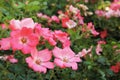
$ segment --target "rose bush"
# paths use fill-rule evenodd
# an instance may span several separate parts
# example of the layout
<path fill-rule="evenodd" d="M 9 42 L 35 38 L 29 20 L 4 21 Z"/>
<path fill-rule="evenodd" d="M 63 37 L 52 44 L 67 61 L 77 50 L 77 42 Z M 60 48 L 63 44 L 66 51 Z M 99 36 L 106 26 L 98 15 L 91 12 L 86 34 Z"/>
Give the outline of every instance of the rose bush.
<path fill-rule="evenodd" d="M 119 21 L 120 15 L 120 0 L 59 0 L 61 1 L 55 0 L 33 0 L 35 1 L 29 0 L 1 0 L 0 3 L 0 61 L 0 70 L 1 68 L 0 76 L 1 80 L 94 80 L 119 80 L 120 78 L 120 35 L 119 37 L 120 31 L 120 19 Z"/>

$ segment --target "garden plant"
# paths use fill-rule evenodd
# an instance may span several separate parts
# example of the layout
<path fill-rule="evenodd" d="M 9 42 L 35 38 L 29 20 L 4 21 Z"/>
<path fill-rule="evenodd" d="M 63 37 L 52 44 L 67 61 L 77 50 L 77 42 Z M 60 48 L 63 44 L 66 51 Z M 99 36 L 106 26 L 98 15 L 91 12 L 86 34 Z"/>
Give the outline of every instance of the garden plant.
<path fill-rule="evenodd" d="M 0 0 L 0 80 L 120 80 L 120 0 Z"/>

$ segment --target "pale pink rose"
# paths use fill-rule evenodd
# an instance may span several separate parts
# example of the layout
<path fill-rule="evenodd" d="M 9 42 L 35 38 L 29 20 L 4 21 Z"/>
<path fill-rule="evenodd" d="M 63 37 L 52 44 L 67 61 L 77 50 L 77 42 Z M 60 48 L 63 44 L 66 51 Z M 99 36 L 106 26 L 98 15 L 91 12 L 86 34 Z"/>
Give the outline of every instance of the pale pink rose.
<path fill-rule="evenodd" d="M 60 14 L 63 14 L 62 10 L 60 10 L 56 13 Z"/>
<path fill-rule="evenodd" d="M 40 18 L 43 18 L 47 20 L 50 20 L 50 17 L 48 15 L 44 15 Z"/>
<path fill-rule="evenodd" d="M 37 23 L 33 23 L 35 22 L 31 19 L 33 18 L 26 18 L 22 19 L 20 22 L 20 20 L 16 20 L 12 19 L 10 22 L 10 29 L 13 30 L 18 30 L 19 28 L 19 30 L 23 28 L 24 27 L 34 29 L 34 28 Z"/>
<path fill-rule="evenodd" d="M 81 11 L 77 8 L 73 7 L 73 5 L 70 5 L 69 9 L 72 13 L 76 14 L 80 12 Z"/>
<path fill-rule="evenodd" d="M 20 30 L 12 31 L 11 34 L 11 46 L 13 50 L 20 50 L 25 54 L 30 53 L 32 49 L 36 47 L 38 45 L 39 41 L 38 36 L 31 31 L 34 31 L 30 28 L 27 28 L 25 27 Z"/>
<path fill-rule="evenodd" d="M 2 38 L 0 41 L 0 51 L 1 49 L 4 50 L 9 50 L 11 46 L 10 43 L 10 39 L 12 38 L 9 37 L 7 38 Z"/>
<path fill-rule="evenodd" d="M 101 10 L 96 10 L 95 13 L 96 14 L 100 17 L 103 16 L 105 16 L 105 11 Z"/>
<path fill-rule="evenodd" d="M 94 28 L 93 30 L 92 28 L 91 33 L 95 36 L 99 35 L 99 31 L 98 33 Z"/>
<path fill-rule="evenodd" d="M 114 14 L 114 10 L 111 9 L 109 10 L 105 13 L 105 17 L 108 18 L 112 17 Z"/>
<path fill-rule="evenodd" d="M 114 10 L 113 16 L 116 17 L 120 17 L 120 10 L 119 9 L 115 11 Z"/>
<path fill-rule="evenodd" d="M 79 22 L 80 25 L 83 25 L 84 23 L 83 19 L 80 19 Z"/>
<path fill-rule="evenodd" d="M 106 41 L 102 40 L 98 41 L 98 44 L 106 44 Z"/>
<path fill-rule="evenodd" d="M 60 21 L 58 17 L 54 15 L 51 17 L 52 21 L 55 21 L 57 23 L 61 22 Z"/>
<path fill-rule="evenodd" d="M 103 50 L 101 46 L 103 43 L 105 46 L 106 42 L 107 41 L 101 40 L 96 43 L 98 43 L 96 47 L 96 51 L 97 55 L 100 55 L 100 52 L 104 51 Z"/>
<path fill-rule="evenodd" d="M 84 17 L 82 17 L 80 13 L 78 13 L 72 17 L 76 19 L 74 20 L 78 20 L 78 24 L 81 25 L 85 24 L 84 23 Z"/>
<path fill-rule="evenodd" d="M 31 19 L 33 18 L 25 18 L 21 20 L 21 26 L 34 29 L 34 28 L 37 23 L 33 23 L 35 22 Z"/>
<path fill-rule="evenodd" d="M 0 56 L 0 60 L 9 61 L 11 63 L 17 63 L 18 61 L 18 59 L 14 58 L 14 55 L 2 55 L 4 56 Z"/>
<path fill-rule="evenodd" d="M 41 18 L 43 15 L 42 13 L 37 13 L 37 17 Z"/>
<path fill-rule="evenodd" d="M 99 32 L 96 31 L 93 24 L 91 23 L 93 22 L 89 22 L 87 26 L 87 29 L 91 31 L 91 33 L 95 36 L 99 35 Z"/>
<path fill-rule="evenodd" d="M 89 52 L 85 49 L 82 50 L 82 51 L 77 54 L 77 56 L 83 57 Z"/>
<path fill-rule="evenodd" d="M 66 22 L 66 26 L 67 25 L 69 29 L 76 27 L 77 23 L 72 20 L 68 20 L 70 21 Z"/>
<path fill-rule="evenodd" d="M 14 55 L 8 55 L 7 58 L 8 61 L 12 63 L 17 63 L 18 61 L 18 59 L 14 58 Z"/>
<path fill-rule="evenodd" d="M 74 52 L 69 48 L 71 47 L 67 47 L 63 49 L 61 49 L 57 47 L 56 46 L 53 50 L 53 54 L 55 58 L 54 60 L 54 64 L 55 62 L 56 66 L 59 66 L 61 68 L 67 68 L 68 66 L 68 68 L 72 67 L 73 70 L 77 70 L 78 68 L 77 62 L 81 62 L 81 61 L 80 57 L 76 56 Z"/>
<path fill-rule="evenodd" d="M 89 54 L 91 52 L 92 48 L 92 45 L 88 50 L 84 49 L 80 52 L 78 52 L 77 56 L 82 57 L 86 56 L 88 54 L 91 56 L 91 54 Z"/>
<path fill-rule="evenodd" d="M 98 10 L 95 12 L 98 16 L 103 16 L 107 18 L 115 17 L 119 17 L 120 15 L 120 9 L 119 11 L 120 7 L 119 1 L 120 2 L 119 0 L 114 0 L 110 5 L 110 6 L 105 8 L 106 11 Z"/>
<path fill-rule="evenodd" d="M 40 72 L 46 73 L 47 71 L 47 67 L 49 69 L 53 69 L 54 68 L 54 64 L 51 62 L 50 61 L 52 58 L 51 50 L 50 52 L 48 49 L 45 49 L 40 51 L 34 50 L 32 51 L 31 56 L 26 58 L 26 62 L 30 68 L 37 72 L 38 72 L 42 73 Z"/>
<path fill-rule="evenodd" d="M 37 17 L 42 18 L 48 20 L 52 19 L 49 17 L 49 16 L 42 13 L 37 13 Z"/>
<path fill-rule="evenodd" d="M 89 22 L 87 26 L 88 29 L 90 30 L 94 28 L 94 24 L 93 26 L 92 22 Z"/>
<path fill-rule="evenodd" d="M 96 54 L 98 55 L 102 55 L 101 54 L 100 52 L 104 51 L 103 50 L 101 46 L 101 44 L 97 44 L 96 50 Z"/>

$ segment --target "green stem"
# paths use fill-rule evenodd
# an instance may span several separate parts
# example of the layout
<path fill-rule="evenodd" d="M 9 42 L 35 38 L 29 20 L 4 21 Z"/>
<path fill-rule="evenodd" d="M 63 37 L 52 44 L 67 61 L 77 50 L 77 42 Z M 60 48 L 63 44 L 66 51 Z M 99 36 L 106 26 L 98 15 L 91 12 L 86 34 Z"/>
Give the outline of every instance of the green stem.
<path fill-rule="evenodd" d="M 40 80 L 43 80 L 42 74 L 40 73 L 38 73 L 39 77 Z"/>
<path fill-rule="evenodd" d="M 50 76 L 50 79 L 48 80 L 52 80 L 52 79 L 54 75 L 54 70 L 52 70 L 52 72 Z"/>

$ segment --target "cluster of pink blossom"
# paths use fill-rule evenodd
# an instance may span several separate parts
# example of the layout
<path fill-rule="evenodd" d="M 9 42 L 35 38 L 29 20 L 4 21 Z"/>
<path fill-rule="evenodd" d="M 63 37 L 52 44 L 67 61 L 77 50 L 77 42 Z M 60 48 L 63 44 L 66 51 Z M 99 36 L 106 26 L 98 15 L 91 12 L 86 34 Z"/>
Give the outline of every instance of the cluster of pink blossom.
<path fill-rule="evenodd" d="M 13 54 L 9 55 L 0 56 L 0 59 L 7 61 L 9 61 L 12 63 L 16 63 L 19 61 L 15 58 L 14 57 L 15 51 L 21 51 L 24 55 L 26 54 L 30 54 L 30 56 L 26 58 L 26 62 L 30 68 L 37 72 L 41 72 L 46 73 L 47 71 L 47 67 L 48 69 L 52 69 L 56 66 L 58 66 L 61 68 L 68 68 L 72 67 L 73 70 L 77 70 L 78 68 L 77 62 L 81 62 L 82 60 L 79 58 L 84 57 L 88 54 L 90 55 L 92 55 L 88 53 L 90 53 L 92 49 L 92 47 L 89 49 L 88 50 L 84 49 L 80 52 L 77 53 L 79 54 L 74 53 L 70 47 L 70 39 L 68 34 L 67 33 L 60 30 L 58 30 L 52 31 L 48 29 L 50 28 L 42 28 L 41 24 L 36 23 L 30 18 L 26 18 L 21 20 L 16 20 L 12 19 L 10 22 L 10 24 L 8 27 L 10 30 L 10 36 L 6 38 L 2 38 L 0 41 L 0 50 L 13 50 Z M 43 45 L 46 44 L 45 41 L 48 41 L 49 45 L 54 46 L 54 49 L 52 50 L 46 49 L 48 48 L 39 51 L 37 48 L 39 45 Z M 94 35 L 99 35 L 98 34 L 97 32 L 94 31 L 94 27 L 91 22 L 90 24 L 89 22 L 88 27 Z M 62 45 L 62 48 L 57 47 L 57 41 L 60 41 Z M 102 51 L 101 48 L 102 47 L 97 47 L 97 51 L 96 52 Z M 51 60 L 54 59 L 54 60 L 52 63 Z M 54 58 L 51 57 L 54 56 Z M 95 32 L 95 34 L 93 33 Z M 97 54 L 99 54 L 98 52 Z"/>
<path fill-rule="evenodd" d="M 76 55 L 70 48 L 70 41 L 68 37 L 68 34 L 60 30 L 58 30 L 52 31 L 48 29 L 50 28 L 42 28 L 40 24 L 36 23 L 35 24 L 31 18 L 26 18 L 20 21 L 18 20 L 14 20 L 14 19 L 10 21 L 10 25 L 8 26 L 11 31 L 10 32 L 10 36 L 6 38 L 2 38 L 0 41 L 0 50 L 8 50 L 12 49 L 13 50 L 13 54 L 12 55 L 8 55 L 0 56 L 0 59 L 10 61 L 11 63 L 15 63 L 19 61 L 18 60 L 14 58 L 15 51 L 19 50 L 24 54 L 28 54 L 32 55 L 26 58 L 26 62 L 27 62 L 29 67 L 33 69 L 34 71 L 46 73 L 47 69 L 53 69 L 55 65 L 61 67 L 61 68 L 72 67 L 73 70 L 77 70 L 77 62 L 81 62 L 81 61 L 80 57 L 76 56 Z M 45 41 L 47 41 L 49 42 L 51 46 L 55 46 L 55 48 L 54 49 L 50 51 L 51 50 L 46 49 L 39 51 L 38 52 L 37 47 L 40 43 L 42 45 L 46 44 Z M 63 47 L 63 49 L 58 48 L 56 45 L 58 40 L 62 43 Z M 51 58 L 52 60 L 52 54 L 54 57 L 54 62 L 50 62 Z"/>
<path fill-rule="evenodd" d="M 69 28 L 69 29 L 73 28 L 77 26 L 77 24 L 84 24 L 84 23 L 83 19 L 85 19 L 81 16 L 80 11 L 79 9 L 74 7 L 71 5 L 70 5 L 66 12 L 58 11 L 58 15 L 59 13 L 58 17 L 54 15 L 50 17 L 41 13 L 37 13 L 37 16 L 40 18 L 46 19 L 47 20 L 49 25 L 51 24 L 51 22 L 61 23 L 60 24 L 62 23 L 62 27 L 65 28 Z"/>
<path fill-rule="evenodd" d="M 67 10 L 66 12 L 59 11 L 59 17 L 62 23 L 62 27 L 71 29 L 72 28 L 77 27 L 75 26 L 80 25 L 84 24 L 84 18 L 85 17 L 81 16 L 80 10 L 76 7 L 75 7 L 72 5 L 70 5 Z"/>
<path fill-rule="evenodd" d="M 93 22 L 89 22 L 86 27 L 86 24 L 82 26 L 82 31 L 83 33 L 88 32 L 89 34 L 89 32 L 94 36 L 100 35 L 98 34 L 100 33 L 96 31 L 94 25 L 91 23 Z M 90 36 L 88 35 L 90 34 L 86 35 L 86 37 Z"/>
<path fill-rule="evenodd" d="M 31 54 L 25 60 L 29 67 L 35 71 L 37 72 L 41 72 L 46 73 L 47 71 L 47 69 L 52 69 L 56 66 L 58 66 L 61 68 L 70 68 L 70 66 L 73 70 L 77 70 L 78 68 L 77 62 L 82 62 L 81 57 L 85 57 L 88 53 L 89 54 L 91 58 L 91 55 L 92 45 L 88 50 L 84 49 L 81 51 L 77 53 L 79 54 L 74 53 L 70 47 L 71 43 L 70 39 L 69 34 L 60 30 L 55 30 L 53 31 L 48 28 L 43 28 L 41 24 L 37 23 L 36 23 L 30 18 L 25 18 L 21 20 L 17 20 L 13 19 L 11 20 L 9 26 L 8 24 L 8 29 L 10 29 L 10 33 L 9 37 L 5 38 L 2 38 L 0 41 L 0 50 L 13 50 L 13 54 L 0 56 L 0 60 L 10 61 L 12 63 L 16 63 L 19 61 L 15 58 L 14 57 L 15 51 L 21 51 L 24 55 L 27 54 Z M 100 33 L 96 31 L 94 26 L 91 21 L 89 24 L 84 23 L 84 18 L 85 17 L 81 16 L 80 11 L 79 9 L 71 5 L 70 5 L 67 10 L 66 12 L 58 11 L 58 17 L 54 15 L 50 17 L 44 14 L 40 13 L 37 14 L 38 17 L 44 19 L 45 19 L 48 21 L 48 25 L 52 25 L 52 22 L 54 22 L 61 25 L 63 28 L 70 29 L 76 27 L 82 27 L 80 28 L 83 33 L 90 33 L 94 36 L 100 35 L 99 34 Z M 96 54 L 100 56 L 100 52 L 102 52 L 101 44 L 105 44 L 104 41 L 100 41 L 102 42 L 98 42 L 98 44 L 96 48 Z M 38 50 L 38 47 L 42 46 L 46 44 L 46 40 L 49 44 L 49 45 L 53 46 L 53 49 L 51 50 L 47 49 L 49 48 L 45 48 L 42 50 Z M 57 47 L 58 42 L 60 42 L 62 44 L 62 48 Z M 6 25 L 2 24 L 2 29 L 6 29 Z M 101 33 L 100 36 L 103 38 L 107 36 Z"/>
<path fill-rule="evenodd" d="M 111 6 L 105 7 L 105 10 L 96 10 L 95 13 L 100 17 L 104 17 L 108 18 L 115 17 L 120 17 L 120 0 L 115 0 L 109 5 Z"/>
<path fill-rule="evenodd" d="M 52 22 L 59 23 L 60 23 L 60 22 L 59 18 L 55 15 L 51 16 L 51 17 L 45 14 L 41 13 L 37 13 L 37 17 L 38 17 L 47 21 L 49 26 L 50 25 L 51 25 Z"/>
<path fill-rule="evenodd" d="M 92 35 L 96 36 L 100 34 L 95 30 L 93 23 L 92 25 L 92 22 L 88 23 L 88 24 L 87 26 L 85 22 L 84 24 L 84 18 L 81 14 L 80 9 L 77 9 L 79 8 L 72 6 L 74 5 L 69 5 L 71 6 L 68 6 L 66 11 L 65 12 L 61 11 L 58 11 L 58 15 L 59 13 L 58 17 L 56 16 L 55 15 L 50 17 L 41 13 L 39 13 L 36 15 L 40 18 L 43 18 L 47 20 L 49 25 L 53 24 L 50 22 L 56 22 L 56 23 L 61 25 L 62 23 L 62 27 L 65 28 L 71 29 L 77 27 L 82 27 L 82 31 L 84 32 L 88 31 L 87 32 L 89 31 Z"/>
<path fill-rule="evenodd" d="M 58 40 L 62 43 L 63 47 L 67 47 L 70 46 L 70 41 L 67 33 L 64 32 L 60 30 L 55 30 L 54 32 L 50 30 L 48 29 L 50 28 L 43 28 L 42 29 L 41 24 L 36 23 L 35 24 L 31 18 L 26 18 L 20 21 L 18 20 L 11 20 L 10 23 L 9 27 L 11 31 L 10 33 L 10 37 L 6 38 L 2 38 L 0 41 L 1 46 L 0 49 L 7 50 L 11 48 L 12 48 L 13 51 L 20 50 L 25 54 L 27 54 L 31 52 L 31 49 L 33 49 L 39 44 L 41 44 L 41 43 L 38 42 L 41 40 L 42 40 L 42 43 L 43 45 L 45 40 L 46 41 L 47 41 L 51 44 L 49 45 L 55 46 L 57 44 L 57 40 Z M 41 39 L 42 37 L 44 39 Z"/>

